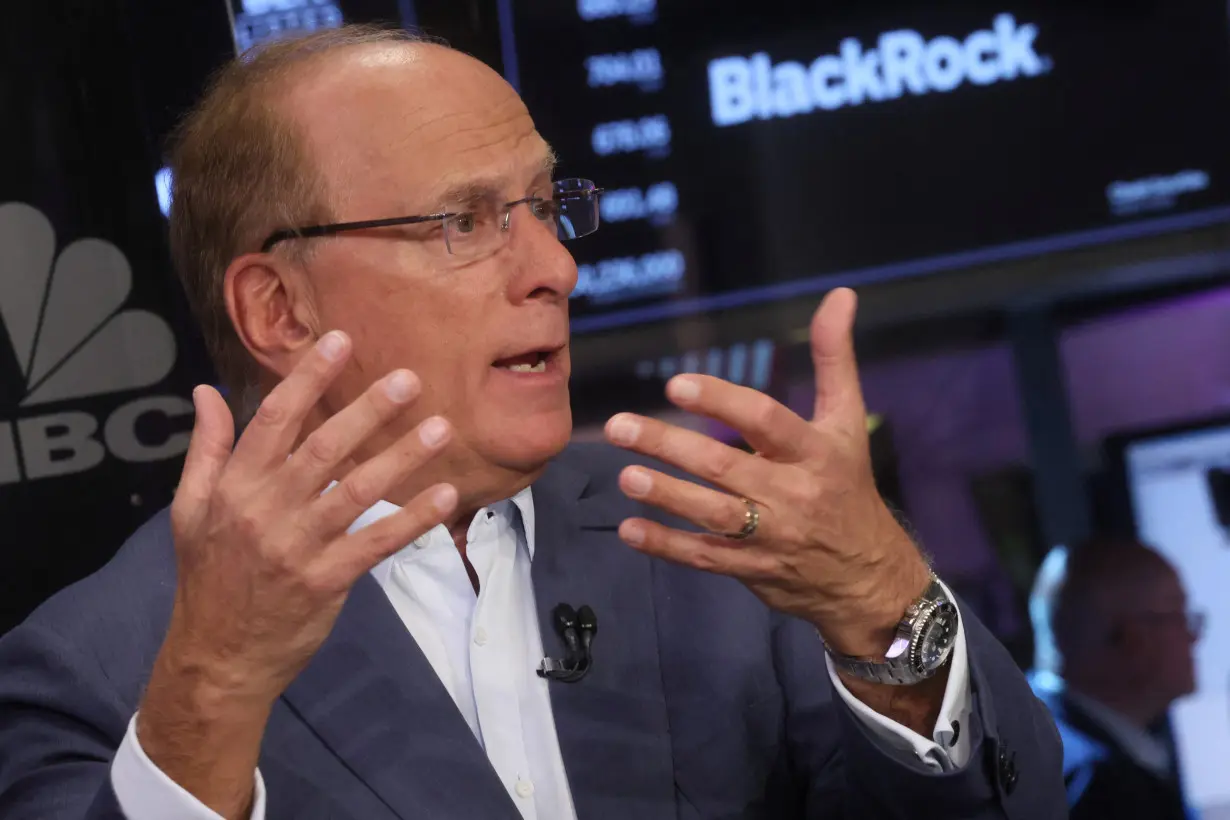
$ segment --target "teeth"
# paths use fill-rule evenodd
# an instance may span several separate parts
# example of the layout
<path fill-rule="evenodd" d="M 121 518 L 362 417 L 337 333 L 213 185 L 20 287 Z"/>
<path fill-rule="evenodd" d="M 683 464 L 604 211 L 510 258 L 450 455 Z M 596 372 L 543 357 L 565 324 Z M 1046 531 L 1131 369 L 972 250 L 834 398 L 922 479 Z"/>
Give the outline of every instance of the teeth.
<path fill-rule="evenodd" d="M 534 365 L 524 364 L 519 364 L 508 366 L 507 369 L 513 372 L 538 373 L 546 372 L 546 360 L 541 360 Z"/>

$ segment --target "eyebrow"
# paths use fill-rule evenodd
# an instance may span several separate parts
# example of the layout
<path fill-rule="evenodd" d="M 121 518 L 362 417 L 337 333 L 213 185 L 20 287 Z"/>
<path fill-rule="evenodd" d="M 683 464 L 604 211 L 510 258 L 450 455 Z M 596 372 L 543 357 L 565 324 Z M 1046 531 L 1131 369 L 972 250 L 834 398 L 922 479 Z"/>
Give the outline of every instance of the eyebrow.
<path fill-rule="evenodd" d="M 499 199 L 507 187 L 507 177 L 478 177 L 462 181 L 450 186 L 433 200 L 442 210 L 446 210 L 449 203 L 468 203 L 486 199 Z M 558 157 L 548 145 L 543 156 L 536 176 L 552 176 L 558 164 Z"/>

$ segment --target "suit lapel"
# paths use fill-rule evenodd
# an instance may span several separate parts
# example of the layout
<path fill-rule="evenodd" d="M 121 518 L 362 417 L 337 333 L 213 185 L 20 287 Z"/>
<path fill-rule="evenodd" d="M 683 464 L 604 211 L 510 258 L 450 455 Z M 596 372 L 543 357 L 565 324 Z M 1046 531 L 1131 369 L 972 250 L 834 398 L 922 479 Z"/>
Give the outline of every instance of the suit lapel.
<path fill-rule="evenodd" d="M 427 817 L 519 818 L 518 812 L 453 701 L 374 578 L 365 574 L 353 589 L 329 638 L 284 694 L 291 707 L 359 779 L 366 783 L 397 816 L 409 820 Z"/>
<path fill-rule="evenodd" d="M 660 667 L 651 562 L 621 542 L 615 531 L 621 519 L 635 514 L 635 507 L 618 491 L 585 496 L 589 477 L 557 460 L 534 486 L 535 544 L 532 573 L 544 649 L 549 656 L 560 657 L 563 646 L 552 625 L 551 612 L 559 602 L 593 607 L 599 624 L 593 646 L 594 666 L 584 680 L 574 684 L 550 682 L 554 720 L 577 814 L 582 820 L 620 820 L 634 816 L 642 820 L 666 820 L 676 817 L 672 751 Z"/>
<path fill-rule="evenodd" d="M 1064 693 L 1059 693 L 1058 700 L 1061 719 L 1065 720 L 1072 728 L 1104 747 L 1107 751 L 1119 756 L 1125 755 L 1117 740 L 1077 704 Z"/>

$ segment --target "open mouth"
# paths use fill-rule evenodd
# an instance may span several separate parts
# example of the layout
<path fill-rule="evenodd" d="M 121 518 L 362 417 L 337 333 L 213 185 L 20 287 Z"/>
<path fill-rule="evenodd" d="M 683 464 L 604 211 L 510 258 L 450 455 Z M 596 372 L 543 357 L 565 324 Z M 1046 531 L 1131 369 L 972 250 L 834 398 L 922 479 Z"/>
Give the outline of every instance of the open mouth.
<path fill-rule="evenodd" d="M 556 354 L 557 350 L 540 350 L 531 351 L 495 361 L 492 366 L 516 373 L 545 373 L 549 362 Z"/>

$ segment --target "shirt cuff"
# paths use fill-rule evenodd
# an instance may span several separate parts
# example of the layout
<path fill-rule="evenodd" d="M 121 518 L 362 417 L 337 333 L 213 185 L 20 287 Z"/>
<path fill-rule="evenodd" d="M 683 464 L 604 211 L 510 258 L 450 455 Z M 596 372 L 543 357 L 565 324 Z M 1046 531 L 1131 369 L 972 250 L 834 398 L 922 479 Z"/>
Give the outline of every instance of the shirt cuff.
<path fill-rule="evenodd" d="M 139 742 L 136 732 L 136 716 L 134 715 L 111 766 L 110 774 L 112 787 L 126 820 L 225 820 L 221 816 L 207 807 L 158 768 L 146 755 Z M 266 793 L 259 768 L 255 773 L 253 808 L 248 820 L 265 820 Z"/>
<path fill-rule="evenodd" d="M 967 645 L 963 621 L 958 612 L 958 633 L 950 659 L 949 677 L 932 739 L 927 738 L 873 710 L 852 695 L 843 684 L 831 659 L 826 653 L 825 659 L 831 681 L 838 694 L 872 736 L 882 751 L 905 762 L 920 762 L 929 770 L 937 773 L 957 771 L 969 762 L 971 717 L 973 705 Z M 952 593 L 945 587 L 951 599 Z"/>

